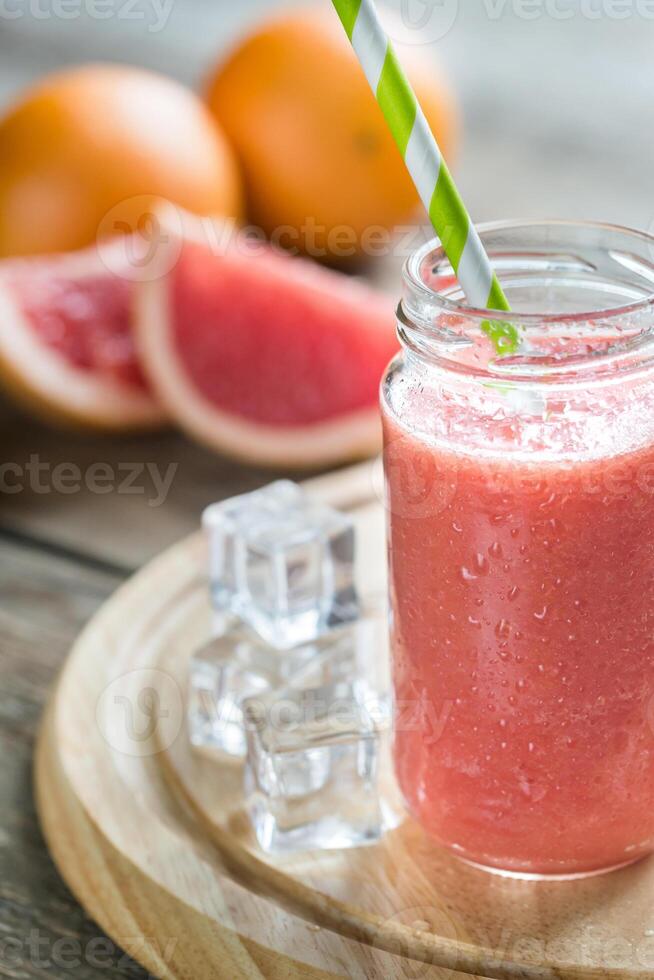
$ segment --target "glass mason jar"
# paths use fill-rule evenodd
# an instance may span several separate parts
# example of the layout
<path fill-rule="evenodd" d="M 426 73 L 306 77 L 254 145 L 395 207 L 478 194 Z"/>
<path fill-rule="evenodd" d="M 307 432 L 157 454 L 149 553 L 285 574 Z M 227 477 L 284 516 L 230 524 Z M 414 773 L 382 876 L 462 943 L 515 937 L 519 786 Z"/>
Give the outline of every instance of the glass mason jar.
<path fill-rule="evenodd" d="M 441 247 L 431 242 L 408 260 L 398 318 L 402 349 L 381 386 L 389 541 L 395 711 L 394 758 L 399 784 L 410 810 L 428 832 L 467 861 L 520 876 L 578 876 L 622 866 L 654 849 L 654 239 L 646 234 L 596 223 L 494 223 L 479 230 L 507 295 L 519 344 L 501 347 L 487 326 L 499 313 L 466 307 Z"/>

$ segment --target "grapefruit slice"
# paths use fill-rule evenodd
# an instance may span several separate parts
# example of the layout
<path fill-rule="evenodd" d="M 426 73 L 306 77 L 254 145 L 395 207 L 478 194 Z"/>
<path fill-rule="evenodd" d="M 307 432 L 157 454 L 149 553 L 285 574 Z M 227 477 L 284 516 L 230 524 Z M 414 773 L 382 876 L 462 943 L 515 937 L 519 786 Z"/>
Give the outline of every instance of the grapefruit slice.
<path fill-rule="evenodd" d="M 148 379 L 168 412 L 191 436 L 214 449 L 255 464 L 301 468 L 332 464 L 373 454 L 380 446 L 378 391 L 382 373 L 397 349 L 393 303 L 389 297 L 344 275 L 240 237 L 220 248 L 221 228 L 207 222 L 191 224 L 186 219 L 181 243 L 167 238 L 166 247 L 175 249 L 176 261 L 160 263 L 168 271 L 160 277 L 149 276 L 137 287 L 136 341 Z"/>
<path fill-rule="evenodd" d="M 70 423 L 99 430 L 114 431 L 147 429 L 160 425 L 166 417 L 151 392 L 137 360 L 131 325 L 134 284 L 130 279 L 130 253 L 123 239 L 79 252 L 33 258 L 0 261 L 0 385 L 46 421 Z"/>

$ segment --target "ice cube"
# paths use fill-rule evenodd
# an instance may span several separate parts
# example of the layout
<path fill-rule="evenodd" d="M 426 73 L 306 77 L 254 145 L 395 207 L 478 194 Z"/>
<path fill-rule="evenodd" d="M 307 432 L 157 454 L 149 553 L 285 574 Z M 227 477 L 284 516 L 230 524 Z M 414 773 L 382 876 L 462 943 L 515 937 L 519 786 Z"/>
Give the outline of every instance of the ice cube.
<path fill-rule="evenodd" d="M 257 632 L 267 642 L 278 649 L 287 649 L 309 641 L 340 625 L 357 619 L 359 607 L 354 581 L 354 526 L 348 516 L 310 499 L 293 483 L 281 481 L 261 490 L 211 507 L 205 512 L 204 523 L 210 538 L 212 595 L 215 607 L 230 611 Z"/>
<path fill-rule="evenodd" d="M 275 692 L 290 687 L 296 689 L 318 687 L 346 680 L 354 686 L 358 697 L 375 721 L 387 722 L 389 716 L 387 626 L 386 616 L 375 610 L 354 623 L 341 627 L 314 641 L 288 651 L 273 649 L 244 628 L 233 631 L 206 644 L 191 658 L 188 715 L 190 741 L 195 747 L 240 756 L 245 755 L 246 743 L 241 706 L 243 699 L 257 695 L 274 697 Z"/>
<path fill-rule="evenodd" d="M 290 688 L 267 696 L 248 698 L 243 703 L 248 749 L 245 780 L 247 804 L 255 834 L 262 849 L 271 853 L 359 846 L 377 841 L 383 833 L 385 820 L 379 789 L 379 762 L 387 725 L 376 721 L 363 702 L 356 682 L 338 681 L 316 688 L 300 690 Z"/>
<path fill-rule="evenodd" d="M 233 756 L 241 757 L 245 755 L 246 746 L 241 705 L 243 698 L 269 691 L 290 680 L 315 653 L 309 648 L 281 653 L 263 644 L 244 630 L 237 630 L 213 639 L 193 655 L 190 666 L 188 716 L 189 736 L 192 744 L 197 748 L 220 751 Z"/>
<path fill-rule="evenodd" d="M 208 540 L 210 585 L 214 609 L 220 612 L 228 612 L 231 608 L 235 587 L 234 569 L 235 565 L 235 540 L 245 526 L 250 522 L 272 519 L 289 508 L 297 506 L 303 498 L 302 490 L 294 482 L 281 480 L 275 482 L 256 491 L 231 498 L 207 507 L 203 514 L 202 522 Z"/>

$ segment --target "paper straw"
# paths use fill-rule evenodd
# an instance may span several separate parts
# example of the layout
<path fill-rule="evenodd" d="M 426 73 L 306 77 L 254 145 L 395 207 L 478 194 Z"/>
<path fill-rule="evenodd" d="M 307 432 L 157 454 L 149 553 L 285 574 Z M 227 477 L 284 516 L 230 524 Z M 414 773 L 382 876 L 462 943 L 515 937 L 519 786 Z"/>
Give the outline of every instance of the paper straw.
<path fill-rule="evenodd" d="M 422 201 L 469 304 L 474 307 L 506 310 L 510 307 L 472 221 L 466 209 L 415 94 L 398 60 L 392 45 L 378 17 L 373 0 L 333 0 L 334 5 L 403 158 Z M 511 324 L 493 321 L 483 325 L 494 344 L 506 353 L 518 347 L 517 329 Z"/>

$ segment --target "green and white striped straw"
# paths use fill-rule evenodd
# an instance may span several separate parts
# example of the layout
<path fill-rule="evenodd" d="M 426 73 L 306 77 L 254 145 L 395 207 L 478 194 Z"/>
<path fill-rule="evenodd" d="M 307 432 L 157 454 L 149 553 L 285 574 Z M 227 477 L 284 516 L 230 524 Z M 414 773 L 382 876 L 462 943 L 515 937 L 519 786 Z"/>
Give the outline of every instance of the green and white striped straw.
<path fill-rule="evenodd" d="M 427 212 L 469 304 L 475 307 L 509 311 L 510 307 L 472 221 L 466 209 L 415 94 L 398 60 L 392 45 L 379 19 L 373 0 L 333 0 L 334 5 L 387 122 Z M 511 324 L 493 320 L 483 326 L 498 350 L 508 354 L 518 348 L 517 329 Z"/>

